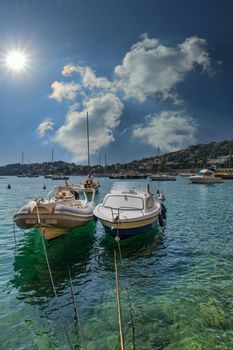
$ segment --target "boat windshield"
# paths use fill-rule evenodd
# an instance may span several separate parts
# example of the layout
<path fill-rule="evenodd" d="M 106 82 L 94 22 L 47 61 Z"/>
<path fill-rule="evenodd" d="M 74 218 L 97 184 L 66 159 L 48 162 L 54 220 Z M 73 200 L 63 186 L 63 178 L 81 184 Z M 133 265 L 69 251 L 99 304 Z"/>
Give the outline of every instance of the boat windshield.
<path fill-rule="evenodd" d="M 203 176 L 209 176 L 213 175 L 213 171 L 209 170 L 201 170 L 198 174 L 198 175 Z"/>
<path fill-rule="evenodd" d="M 147 183 L 145 182 L 138 182 L 126 181 L 124 182 L 116 182 L 112 185 L 111 190 L 116 191 L 129 191 L 136 190 L 147 191 Z"/>
<path fill-rule="evenodd" d="M 131 209 L 142 210 L 144 206 L 142 198 L 128 195 L 109 195 L 104 202 L 104 206 L 106 207 L 110 207 L 116 209 Z"/>

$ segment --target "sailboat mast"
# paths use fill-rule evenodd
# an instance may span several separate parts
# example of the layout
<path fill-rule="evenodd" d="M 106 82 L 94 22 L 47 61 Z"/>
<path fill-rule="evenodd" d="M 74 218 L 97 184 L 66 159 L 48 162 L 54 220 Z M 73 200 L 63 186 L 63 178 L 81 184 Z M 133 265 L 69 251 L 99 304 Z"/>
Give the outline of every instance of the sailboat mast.
<path fill-rule="evenodd" d="M 52 162 L 53 164 L 54 156 L 54 149 L 52 149 Z"/>
<path fill-rule="evenodd" d="M 89 124 L 88 111 L 87 114 L 87 143 L 88 157 L 88 166 L 90 169 L 90 156 L 89 141 Z"/>
<path fill-rule="evenodd" d="M 160 149 L 158 146 L 158 156 L 157 169 L 157 173 L 159 173 L 159 160 L 160 162 L 159 158 L 160 154 Z"/>
<path fill-rule="evenodd" d="M 54 173 L 54 163 L 53 165 L 54 161 L 54 148 L 52 148 L 52 176 Z"/>

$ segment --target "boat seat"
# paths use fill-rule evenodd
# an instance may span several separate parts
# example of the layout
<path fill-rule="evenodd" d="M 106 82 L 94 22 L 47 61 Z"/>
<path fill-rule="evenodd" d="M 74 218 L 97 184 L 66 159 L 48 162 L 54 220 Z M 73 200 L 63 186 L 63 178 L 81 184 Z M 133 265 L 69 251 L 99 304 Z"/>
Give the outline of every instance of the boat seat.
<path fill-rule="evenodd" d="M 81 207 L 82 207 L 82 202 L 78 200 L 77 199 L 74 203 L 74 206 Z"/>

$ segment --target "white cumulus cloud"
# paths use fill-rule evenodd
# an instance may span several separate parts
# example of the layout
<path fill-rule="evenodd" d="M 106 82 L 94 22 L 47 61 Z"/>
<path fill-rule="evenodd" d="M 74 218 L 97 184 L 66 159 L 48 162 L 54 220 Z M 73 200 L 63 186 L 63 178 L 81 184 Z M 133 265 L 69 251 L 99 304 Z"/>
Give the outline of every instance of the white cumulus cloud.
<path fill-rule="evenodd" d="M 81 83 L 83 87 L 90 88 L 95 88 L 107 90 L 111 89 L 113 85 L 107 78 L 103 77 L 97 77 L 95 72 L 89 67 L 79 66 L 74 66 L 70 64 L 63 68 L 62 74 L 65 76 L 70 76 L 75 72 L 79 74 L 81 78 Z"/>
<path fill-rule="evenodd" d="M 182 112 L 175 111 L 164 111 L 159 114 L 146 118 L 146 124 L 136 125 L 133 131 L 133 136 L 139 139 L 144 143 L 148 144 L 155 148 L 159 147 L 165 152 L 170 152 L 178 150 L 186 147 L 191 144 L 195 144 L 196 142 L 195 134 L 197 130 L 197 125 L 195 121 L 191 117 L 187 116 Z"/>
<path fill-rule="evenodd" d="M 163 45 L 156 39 L 150 39 L 144 34 L 141 41 L 132 46 L 131 50 L 124 56 L 122 64 L 117 66 L 115 70 L 116 79 L 115 84 L 116 88 L 121 89 L 127 98 L 134 97 L 143 103 L 148 97 L 155 96 L 165 98 L 173 98 L 177 102 L 177 96 L 174 90 L 177 84 L 184 80 L 187 73 L 193 70 L 197 64 L 202 66 L 203 70 L 207 70 L 210 66 L 210 59 L 207 50 L 207 45 L 205 40 L 196 36 L 188 38 L 181 44 L 176 47 L 171 47 Z"/>
<path fill-rule="evenodd" d="M 54 129 L 54 123 L 50 120 L 52 119 L 49 118 L 45 119 L 42 123 L 41 122 L 37 128 L 37 132 L 39 136 L 39 137 L 43 137 L 48 131 L 53 131 Z"/>
<path fill-rule="evenodd" d="M 181 102 L 182 98 L 177 91 L 178 84 L 184 81 L 189 73 L 199 67 L 205 72 L 210 73 L 211 63 L 206 40 L 195 36 L 187 38 L 177 45 L 169 45 L 162 43 L 156 38 L 150 38 L 145 33 L 138 42 L 133 45 L 123 58 L 122 62 L 114 68 L 112 80 L 102 76 L 98 76 L 91 67 L 69 64 L 63 67 L 62 73 L 64 81 L 54 81 L 51 86 L 52 91 L 49 97 L 59 102 L 67 99 L 69 104 L 63 125 L 54 133 L 53 140 L 71 152 L 75 161 L 83 161 L 87 159 L 86 125 L 86 113 L 88 109 L 90 121 L 90 151 L 92 155 L 97 154 L 101 148 L 106 146 L 115 141 L 114 136 L 115 129 L 119 127 L 120 121 L 124 117 L 123 110 L 123 102 L 130 98 L 146 104 L 149 99 L 154 97 L 172 102 L 173 106 Z M 145 118 L 141 125 L 130 125 L 134 137 L 154 147 L 158 147 L 168 152 L 179 149 L 196 142 L 195 136 L 197 125 L 194 120 L 183 112 L 171 111 L 162 111 L 156 115 Z M 38 129 L 39 136 L 46 132 L 46 125 Z M 129 130 L 125 121 L 122 134 Z M 52 130 L 53 124 L 47 124 L 47 130 Z M 72 81 L 68 82 L 71 77 Z"/>
<path fill-rule="evenodd" d="M 83 161 L 87 160 L 87 148 L 86 125 L 86 111 L 88 111 L 89 119 L 90 149 L 90 154 L 92 155 L 97 154 L 100 149 L 105 146 L 114 141 L 114 129 L 118 126 L 123 109 L 123 105 L 117 96 L 108 92 L 107 94 L 103 94 L 85 101 L 81 112 L 72 110 L 67 115 L 63 126 L 60 127 L 56 132 L 53 139 L 62 146 L 71 152 L 75 161 Z"/>
<path fill-rule="evenodd" d="M 54 81 L 51 86 L 51 87 L 53 91 L 50 95 L 49 97 L 54 99 L 60 102 L 65 99 L 69 100 L 73 100 L 76 98 L 78 90 L 80 90 L 80 85 L 73 82 L 69 83 Z"/>

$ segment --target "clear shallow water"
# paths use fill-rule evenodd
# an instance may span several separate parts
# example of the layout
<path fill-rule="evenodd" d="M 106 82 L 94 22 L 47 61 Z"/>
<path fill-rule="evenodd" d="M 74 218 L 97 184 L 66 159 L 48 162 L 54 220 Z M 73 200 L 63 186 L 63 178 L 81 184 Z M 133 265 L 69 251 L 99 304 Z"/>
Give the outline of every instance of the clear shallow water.
<path fill-rule="evenodd" d="M 126 349 L 133 349 L 133 342 L 127 288 L 130 296 L 135 334 L 136 349 L 196 350 L 233 349 L 233 181 L 215 185 L 191 185 L 187 179 L 178 177 L 176 182 L 150 183 L 154 192 L 159 189 L 165 193 L 168 212 L 167 224 L 164 230 L 149 233 L 144 237 L 121 241 L 123 264 L 118 267 L 119 271 Z M 12 217 L 16 210 L 35 195 L 42 198 L 58 182 L 42 178 L 27 178 L 5 177 L 0 179 L 1 192 L 0 205 L 0 349 L 70 349 L 61 323 L 49 276 L 40 236 L 35 229 L 25 233 L 16 229 L 17 249 L 14 243 Z M 113 251 L 115 244 L 112 238 L 106 236 L 99 221 L 96 226 L 91 225 L 81 230 L 75 230 L 70 234 L 46 244 L 49 259 L 60 304 L 72 345 L 77 349 L 84 349 L 80 344 L 79 329 L 75 316 L 67 268 L 67 259 L 71 274 L 77 303 L 88 350 L 105 350 L 120 349 L 117 313 Z M 100 201 L 114 180 L 100 178 L 101 188 L 96 201 Z M 72 177 L 69 182 L 78 183 L 81 177 Z M 12 187 L 9 191 L 6 187 L 8 182 Z M 45 191 L 41 188 L 45 183 L 47 187 Z M 64 242 L 68 257 L 66 260 Z"/>

